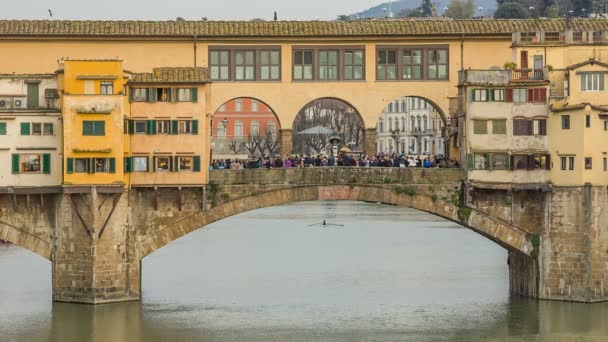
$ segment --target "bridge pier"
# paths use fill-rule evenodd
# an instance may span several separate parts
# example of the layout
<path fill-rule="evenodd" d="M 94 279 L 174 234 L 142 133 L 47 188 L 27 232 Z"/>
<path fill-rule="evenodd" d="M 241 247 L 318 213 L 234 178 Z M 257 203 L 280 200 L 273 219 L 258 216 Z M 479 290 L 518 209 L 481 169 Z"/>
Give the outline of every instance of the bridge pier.
<path fill-rule="evenodd" d="M 376 136 L 377 134 L 375 126 L 374 128 L 367 128 L 364 130 L 363 145 L 365 153 L 369 155 L 375 155 L 376 153 Z"/>
<path fill-rule="evenodd" d="M 135 252 L 135 235 L 129 223 L 129 208 L 127 196 L 123 196 L 123 188 L 119 187 L 91 187 L 87 189 L 78 188 L 74 189 L 66 188 L 66 193 L 57 196 L 56 206 L 55 245 L 52 257 L 53 301 L 84 303 L 93 304 L 134 300 L 138 300 L 140 291 L 140 264 Z"/>
<path fill-rule="evenodd" d="M 284 157 L 292 153 L 292 130 L 290 129 L 281 129 L 280 132 L 281 145 L 280 146 L 280 153 L 282 157 Z"/>

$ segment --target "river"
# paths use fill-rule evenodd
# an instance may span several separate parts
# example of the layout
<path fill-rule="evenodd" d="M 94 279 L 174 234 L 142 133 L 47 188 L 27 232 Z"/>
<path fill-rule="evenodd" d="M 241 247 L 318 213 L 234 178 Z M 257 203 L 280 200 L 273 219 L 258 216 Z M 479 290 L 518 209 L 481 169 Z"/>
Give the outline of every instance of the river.
<path fill-rule="evenodd" d="M 37 255 L 15 246 L 0 246 L 0 341 L 58 341 L 62 342 L 151 341 L 565 341 L 608 341 L 608 303 L 590 304 L 538 301 L 509 296 L 506 251 L 496 244 L 456 224 L 416 210 L 372 203 L 319 201 L 298 203 L 256 210 L 220 221 L 177 240 L 143 260 L 142 301 L 94 306 L 51 302 L 51 264 Z M 325 219 L 330 226 L 317 225 Z"/>

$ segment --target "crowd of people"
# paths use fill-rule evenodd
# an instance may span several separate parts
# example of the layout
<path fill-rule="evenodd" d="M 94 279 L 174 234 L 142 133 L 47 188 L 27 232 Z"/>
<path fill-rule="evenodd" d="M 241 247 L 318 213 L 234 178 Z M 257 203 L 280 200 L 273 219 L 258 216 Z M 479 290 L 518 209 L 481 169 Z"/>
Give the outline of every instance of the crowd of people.
<path fill-rule="evenodd" d="M 310 154 L 287 155 L 283 158 L 279 156 L 270 157 L 270 156 L 255 157 L 243 160 L 239 159 L 229 159 L 213 160 L 210 166 L 210 170 L 221 169 L 227 169 L 234 170 L 256 168 L 287 168 L 310 167 L 354 166 L 359 167 L 407 167 L 430 168 L 456 168 L 460 167 L 459 162 L 455 159 L 448 159 L 437 156 L 427 156 L 422 158 L 419 156 L 408 156 L 404 154 L 382 154 L 370 156 L 366 154 L 354 154 L 340 153 L 337 157 L 324 155 L 318 155 L 314 156 Z"/>

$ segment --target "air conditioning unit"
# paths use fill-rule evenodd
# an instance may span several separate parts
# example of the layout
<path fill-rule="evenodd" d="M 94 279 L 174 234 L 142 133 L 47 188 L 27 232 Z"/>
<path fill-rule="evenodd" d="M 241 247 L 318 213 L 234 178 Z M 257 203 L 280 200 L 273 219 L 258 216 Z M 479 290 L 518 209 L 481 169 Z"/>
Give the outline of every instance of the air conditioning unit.
<path fill-rule="evenodd" d="M 14 98 L 13 100 L 12 107 L 15 109 L 23 109 L 27 108 L 27 103 L 26 98 Z"/>
<path fill-rule="evenodd" d="M 12 107 L 12 98 L 6 98 L 0 97 L 0 110 L 3 109 L 11 109 Z"/>

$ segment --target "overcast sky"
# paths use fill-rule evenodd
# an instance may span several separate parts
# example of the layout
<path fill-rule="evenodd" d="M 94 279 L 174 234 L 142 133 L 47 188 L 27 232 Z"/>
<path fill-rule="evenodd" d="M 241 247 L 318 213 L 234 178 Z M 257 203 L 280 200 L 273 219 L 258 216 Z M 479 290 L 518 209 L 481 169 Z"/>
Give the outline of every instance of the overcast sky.
<path fill-rule="evenodd" d="M 54 19 L 131 19 L 154 20 L 172 20 L 179 16 L 189 20 L 200 20 L 203 16 L 212 20 L 243 20 L 255 18 L 272 19 L 275 9 L 280 20 L 334 19 L 339 14 L 351 14 L 383 2 L 382 0 L 232 0 L 84 0 L 2 0 L 3 7 L 0 13 L 0 19 L 50 19 L 48 9 L 52 10 Z"/>

